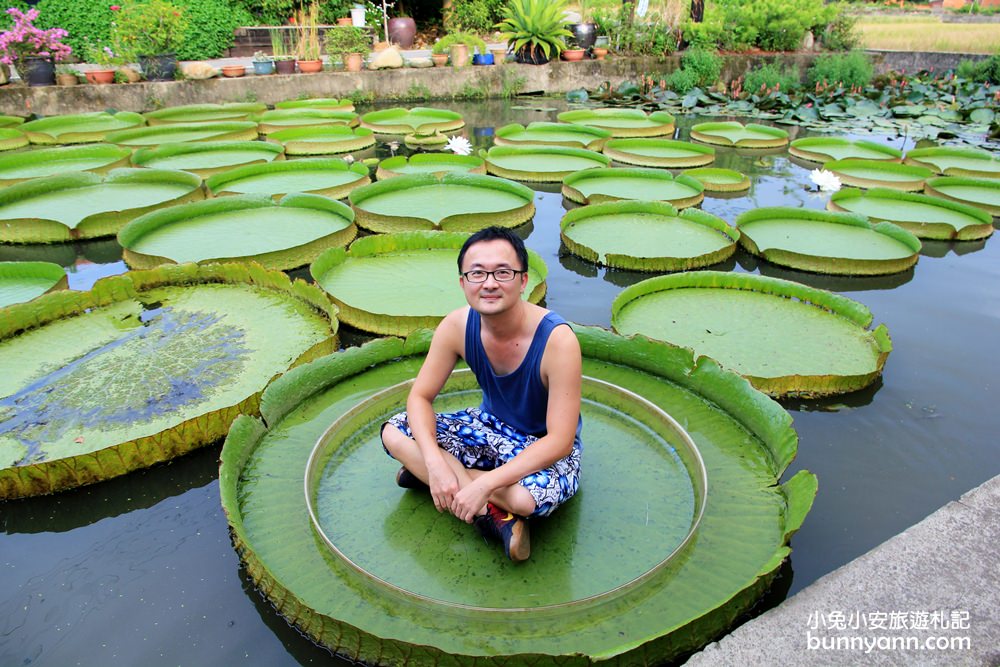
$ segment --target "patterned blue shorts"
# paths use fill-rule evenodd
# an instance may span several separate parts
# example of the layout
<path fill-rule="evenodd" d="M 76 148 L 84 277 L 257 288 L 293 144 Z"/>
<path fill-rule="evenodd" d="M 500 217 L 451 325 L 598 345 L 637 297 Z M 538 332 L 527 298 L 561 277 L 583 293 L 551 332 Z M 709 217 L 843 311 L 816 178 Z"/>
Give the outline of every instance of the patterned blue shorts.
<path fill-rule="evenodd" d="M 452 413 L 437 414 L 437 436 L 439 446 L 457 458 L 467 469 L 491 470 L 504 464 L 539 438 L 521 433 L 495 416 L 476 407 Z M 521 479 L 520 484 L 530 492 L 537 506 L 531 516 L 547 516 L 576 493 L 579 483 L 582 444 L 576 439 L 571 453 L 551 466 Z M 394 426 L 408 437 L 412 437 L 405 411 L 391 417 L 386 423 Z"/>

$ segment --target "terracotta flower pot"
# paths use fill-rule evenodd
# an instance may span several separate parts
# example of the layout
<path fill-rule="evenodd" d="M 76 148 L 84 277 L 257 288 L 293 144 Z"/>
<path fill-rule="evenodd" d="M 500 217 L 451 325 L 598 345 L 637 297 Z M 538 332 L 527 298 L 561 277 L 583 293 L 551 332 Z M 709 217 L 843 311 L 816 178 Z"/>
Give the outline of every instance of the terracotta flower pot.
<path fill-rule="evenodd" d="M 365 61 L 361 53 L 348 53 L 343 56 L 344 67 L 346 71 L 355 72 L 360 72 Z"/>
<path fill-rule="evenodd" d="M 231 78 L 241 77 L 245 75 L 246 71 L 245 67 L 242 65 L 228 65 L 221 68 L 222 74 L 224 77 Z"/>
<path fill-rule="evenodd" d="M 316 73 L 322 71 L 323 64 L 321 60 L 298 60 L 298 68 L 300 73 Z"/>
<path fill-rule="evenodd" d="M 467 65 L 469 61 L 469 56 L 468 45 L 461 43 L 452 44 L 450 52 L 451 62 L 453 67 L 463 67 Z"/>
<path fill-rule="evenodd" d="M 88 82 L 92 84 L 110 84 L 114 82 L 115 73 L 115 69 L 107 69 L 103 70 L 92 70 L 85 73 L 85 76 Z"/>
<path fill-rule="evenodd" d="M 583 49 L 568 49 L 562 52 L 561 56 L 563 60 L 573 62 L 580 61 L 584 58 L 585 52 Z"/>
<path fill-rule="evenodd" d="M 79 80 L 75 74 L 67 73 L 56 73 L 56 79 L 57 85 L 62 86 L 71 86 L 79 84 Z"/>
<path fill-rule="evenodd" d="M 608 48 L 600 47 L 593 47 L 593 54 L 596 59 L 601 60 L 605 59 L 609 51 Z"/>
<path fill-rule="evenodd" d="M 432 54 L 431 58 L 435 67 L 442 67 L 446 65 L 448 61 L 449 55 L 441 53 L 443 54 Z"/>
<path fill-rule="evenodd" d="M 507 53 L 505 49 L 491 49 L 491 53 L 494 59 L 494 64 L 499 65 L 505 63 Z"/>
<path fill-rule="evenodd" d="M 337 26 L 352 26 L 353 24 L 351 17 L 341 17 L 337 19 Z"/>

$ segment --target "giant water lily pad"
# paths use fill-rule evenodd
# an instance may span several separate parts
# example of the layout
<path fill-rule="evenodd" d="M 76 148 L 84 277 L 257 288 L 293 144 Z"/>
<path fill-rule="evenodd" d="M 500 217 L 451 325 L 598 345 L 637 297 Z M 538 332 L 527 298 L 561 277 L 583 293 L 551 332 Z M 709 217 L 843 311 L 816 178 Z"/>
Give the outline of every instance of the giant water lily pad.
<path fill-rule="evenodd" d="M 255 267 L 222 264 L 204 268 L 189 265 L 116 276 L 99 281 L 90 292 L 59 291 L 7 309 L 0 321 L 0 497 L 6 498 L 46 493 L 107 479 L 175 457 L 220 437 L 238 413 L 255 413 L 260 393 L 272 378 L 299 361 L 336 349 L 336 312 L 320 290 L 300 282 L 293 285 L 285 275 Z"/>
<path fill-rule="evenodd" d="M 253 115 L 265 111 L 267 107 L 261 103 L 226 103 L 221 104 L 207 103 L 167 107 L 143 114 L 149 126 L 173 123 L 184 123 L 246 121 Z"/>
<path fill-rule="evenodd" d="M 466 124 L 459 113 L 449 110 L 421 107 L 415 107 L 411 109 L 393 108 L 369 112 L 361 116 L 361 126 L 370 129 L 375 133 L 403 135 L 415 133 L 429 134 L 435 132 L 445 132 L 457 130 Z"/>
<path fill-rule="evenodd" d="M 355 109 L 353 102 L 349 99 L 325 98 L 309 98 L 305 99 L 287 100 L 279 102 L 274 105 L 275 109 L 319 109 L 335 111 L 342 111 L 353 112 Z"/>
<path fill-rule="evenodd" d="M 340 655 L 369 664 L 474 664 L 481 661 L 551 665 L 611 659 L 621 663 L 661 663 L 698 648 L 728 627 L 764 591 L 789 552 L 788 539 L 802 523 L 816 490 L 815 477 L 802 471 L 783 484 L 777 482 L 797 449 L 788 414 L 733 374 L 704 359 L 696 365 L 688 352 L 644 339 L 626 340 L 599 329 L 577 328 L 584 356 L 583 415 L 586 476 L 580 493 L 550 518 L 534 522 L 532 562 L 513 565 L 465 525 L 435 511 L 427 494 L 400 490 L 391 482 L 396 465 L 378 446 L 378 428 L 386 413 L 402 408 L 397 383 L 413 378 L 427 349 L 429 336 L 416 333 L 406 341 L 382 339 L 293 370 L 268 389 L 261 405 L 264 421 L 242 416 L 234 425 L 221 454 L 220 491 L 237 550 L 257 587 L 308 636 Z M 337 498 L 364 483 L 363 508 L 339 506 L 324 494 L 315 496 L 316 517 L 322 526 L 332 510 L 345 519 L 331 537 L 363 566 L 357 570 L 322 542 L 310 520 L 303 481 L 312 450 L 333 422 L 337 425 L 322 442 L 330 464 L 318 466 L 320 486 L 333 481 Z M 697 509 L 698 485 L 688 471 L 689 457 L 664 412 L 686 425 L 704 463 L 708 492 L 693 537 L 677 546 L 677 532 L 687 530 Z M 458 373 L 439 399 L 446 406 L 476 404 L 479 399 Z M 356 546 L 361 538 L 372 540 L 360 555 Z M 657 512 L 645 509 L 654 496 Z"/>
<path fill-rule="evenodd" d="M 854 189 L 844 189 L 832 195 L 827 207 L 836 211 L 847 211 L 865 216 L 870 219 L 894 223 L 920 238 L 940 240 L 974 240 L 989 237 L 993 232 L 992 220 L 989 213 L 968 205 L 922 194 L 906 193 L 885 189 L 873 189 L 865 192 Z"/>
<path fill-rule="evenodd" d="M 375 176 L 380 180 L 406 174 L 414 174 L 425 173 L 442 174 L 452 172 L 478 174 L 486 174 L 485 162 L 482 158 L 470 155 L 466 156 L 447 153 L 419 153 L 408 157 L 404 156 L 396 156 L 380 161 Z"/>
<path fill-rule="evenodd" d="M 670 204 L 642 201 L 624 201 L 590 205 L 569 211 L 563 218 L 560 225 L 562 241 L 571 252 L 589 261 L 616 268 L 644 271 L 678 271 L 704 267 L 727 259 L 734 254 L 739 233 L 717 217 L 697 209 L 689 209 L 680 214 Z"/>
<path fill-rule="evenodd" d="M 345 198 L 353 189 L 371 182 L 367 167 L 360 163 L 350 164 L 339 158 L 313 158 L 293 161 L 282 161 L 238 167 L 209 177 L 205 184 L 212 195 L 245 194 L 255 194 L 271 196 L 276 199 L 288 193 L 299 192 L 322 195 L 335 199 Z"/>
<path fill-rule="evenodd" d="M 773 263 L 802 270 L 823 273 L 849 275 L 880 275 L 903 271 L 916 264 L 921 247 L 920 241 L 911 233 L 889 222 L 870 223 L 864 216 L 786 207 L 765 207 L 744 212 L 734 222 L 740 231 L 739 243 L 751 253 L 762 257 Z"/>
<path fill-rule="evenodd" d="M 203 141 L 250 141 L 257 138 L 257 124 L 249 121 L 235 121 L 231 122 L 177 123 L 125 130 L 109 133 L 106 138 L 107 142 L 126 146 L 143 147 L 157 146 L 167 143 L 198 142 Z"/>
<path fill-rule="evenodd" d="M 319 127 L 334 125 L 339 125 L 351 128 L 356 127 L 359 122 L 357 114 L 352 111 L 305 108 L 289 108 L 266 111 L 251 118 L 259 123 L 259 132 L 264 136 L 280 130 L 292 128 Z"/>
<path fill-rule="evenodd" d="M 809 137 L 791 141 L 789 148 L 790 154 L 801 159 L 816 162 L 825 162 L 833 160 L 855 159 L 901 161 L 903 152 L 894 148 L 873 142 L 862 140 L 855 140 L 839 137 Z"/>
<path fill-rule="evenodd" d="M 184 170 L 204 178 L 240 166 L 265 163 L 284 158 L 281 146 L 259 141 L 244 141 L 224 142 L 206 141 L 202 142 L 167 144 L 154 148 L 145 148 L 137 150 L 132 157 L 132 164 L 138 167 Z"/>
<path fill-rule="evenodd" d="M 80 146 L 71 146 L 34 150 L 0 157 L 0 186 L 12 185 L 33 178 L 78 171 L 91 171 L 97 173 L 105 173 L 110 170 L 128 165 L 132 150 L 109 144 L 92 144 Z"/>
<path fill-rule="evenodd" d="M 703 167 L 687 170 L 683 174 L 703 184 L 705 192 L 724 193 L 737 193 L 748 189 L 752 186 L 749 177 L 735 170 L 723 168 Z"/>
<path fill-rule="evenodd" d="M 496 130 L 494 141 L 496 145 L 543 145 L 560 146 L 600 151 L 604 144 L 612 135 L 610 131 L 585 125 L 566 123 L 533 122 L 526 127 L 520 124 L 510 124 Z"/>
<path fill-rule="evenodd" d="M 985 150 L 968 148 L 940 147 L 931 147 L 911 150 L 905 155 L 904 163 L 927 167 L 939 174 L 951 176 L 965 176 L 979 178 L 1000 178 L 1000 158 Z"/>
<path fill-rule="evenodd" d="M 0 128 L 9 128 L 16 127 L 24 123 L 26 119 L 20 116 L 0 115 Z"/>
<path fill-rule="evenodd" d="M 33 179 L 3 189 L 0 193 L 0 241 L 18 243 L 48 243 L 78 239 L 87 239 L 114 235 L 130 220 L 154 209 L 204 198 L 200 178 L 192 174 L 171 170 L 131 169 L 117 169 L 103 176 L 88 172 L 76 172 Z"/>
<path fill-rule="evenodd" d="M 913 165 L 905 165 L 892 162 L 862 159 L 844 159 L 824 163 L 823 168 L 833 173 L 845 184 L 863 188 L 883 187 L 906 191 L 918 191 L 923 189 L 925 180 L 934 174 L 929 168 Z"/>
<path fill-rule="evenodd" d="M 734 146 L 742 148 L 775 148 L 785 146 L 790 142 L 788 132 L 779 128 L 752 123 L 745 125 L 735 121 L 726 122 L 711 122 L 696 124 L 691 128 L 690 135 L 693 139 L 706 143 L 727 146 Z"/>
<path fill-rule="evenodd" d="M 107 134 L 145 125 L 145 120 L 140 114 L 122 111 L 113 114 L 106 112 L 98 112 L 53 116 L 24 123 L 18 128 L 26 134 L 32 143 L 48 145 L 59 144 L 88 143 L 105 141 L 114 142 L 107 139 Z"/>
<path fill-rule="evenodd" d="M 612 326 L 619 334 L 642 334 L 695 350 L 695 354 L 707 356 L 747 377 L 754 386 L 774 396 L 796 395 L 815 396 L 845 393 L 866 387 L 879 377 L 892 345 L 884 324 L 869 332 L 872 316 L 866 306 L 842 296 L 789 281 L 750 274 L 703 271 L 650 278 L 627 288 L 612 303 Z"/>
<path fill-rule="evenodd" d="M 995 217 L 1000 217 L 1000 180 L 992 179 L 976 179 L 961 177 L 939 177 L 928 180 L 925 184 L 925 190 L 927 194 L 953 201 L 973 205 L 986 211 Z"/>
<path fill-rule="evenodd" d="M 670 139 L 636 138 L 638 139 L 611 139 L 605 145 L 602 152 L 612 159 L 625 164 L 653 167 L 686 168 L 711 164 L 715 159 L 715 150 L 711 147 Z"/>
<path fill-rule="evenodd" d="M 596 152 L 583 149 L 549 146 L 493 146 L 485 155 L 487 170 L 490 174 L 521 181 L 536 182 L 558 182 L 570 174 L 582 170 L 606 167 L 610 165 L 610 158 Z"/>
<path fill-rule="evenodd" d="M 678 209 L 695 205 L 702 201 L 704 188 L 699 182 L 684 175 L 675 177 L 665 170 L 636 168 L 624 169 L 615 168 L 585 170 L 568 175 L 563 179 L 562 194 L 570 200 L 582 204 L 588 204 L 629 199 L 668 202 Z"/>
<path fill-rule="evenodd" d="M 426 173 L 422 174 L 407 174 L 361 187 L 351 192 L 349 198 L 356 215 L 357 224 L 366 229 L 378 232 L 442 229 L 448 231 L 473 231 L 493 225 L 513 227 L 528 221 L 534 214 L 534 191 L 518 183 L 488 176 L 463 173 L 448 173 L 441 175 Z"/>
<path fill-rule="evenodd" d="M 328 293 L 339 308 L 341 321 L 362 330 L 380 334 L 405 335 L 419 328 L 435 327 L 445 315 L 467 302 L 459 285 L 457 260 L 459 251 L 468 234 L 420 231 L 364 237 L 353 243 L 348 251 L 336 249 L 326 252 L 309 267 L 314 280 Z M 547 269 L 542 259 L 533 251 L 529 251 L 528 282 L 524 296 L 529 302 L 538 303 L 545 295 Z"/>
<path fill-rule="evenodd" d="M 171 207 L 142 216 L 123 228 L 118 237 L 123 248 L 125 261 L 133 268 L 150 268 L 164 263 L 244 261 L 254 261 L 271 269 L 289 269 L 309 264 L 324 250 L 347 245 L 357 235 L 352 210 L 343 204 L 318 195 L 295 194 L 286 196 L 279 204 L 268 198 L 251 196 L 234 196 Z"/>
<path fill-rule="evenodd" d="M 18 303 L 29 301 L 50 291 L 68 288 L 68 278 L 63 268 L 57 264 L 49 262 L 6 262 L 0 262 L 0 309 Z"/>
<path fill-rule="evenodd" d="M 651 137 L 672 135 L 675 128 L 675 118 L 667 112 L 659 111 L 648 114 L 639 109 L 607 108 L 573 110 L 558 113 L 558 121 L 583 125 L 597 128 L 611 132 L 613 137 Z"/>
<path fill-rule="evenodd" d="M 11 150 L 17 149 L 26 146 L 30 143 L 27 135 L 16 128 L 0 128 L 0 151 Z"/>
<path fill-rule="evenodd" d="M 375 139 L 372 131 L 365 128 L 352 128 L 345 125 L 320 125 L 322 126 L 293 127 L 272 132 L 266 137 L 269 142 L 275 142 L 282 145 L 287 155 L 325 155 L 351 152 L 375 146 Z"/>

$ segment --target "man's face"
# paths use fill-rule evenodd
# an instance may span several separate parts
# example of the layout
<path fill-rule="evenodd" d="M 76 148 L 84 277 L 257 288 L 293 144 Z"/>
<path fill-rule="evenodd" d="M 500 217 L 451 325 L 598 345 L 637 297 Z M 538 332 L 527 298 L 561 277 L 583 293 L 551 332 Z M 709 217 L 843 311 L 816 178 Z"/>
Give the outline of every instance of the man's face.
<path fill-rule="evenodd" d="M 518 273 L 513 280 L 506 282 L 497 281 L 492 274 L 482 283 L 473 283 L 461 277 L 460 282 L 468 302 L 471 307 L 482 314 L 489 315 L 505 312 L 519 301 L 527 283 L 527 274 Z M 494 271 L 500 269 L 522 270 L 514 248 L 507 241 L 497 239 L 475 243 L 468 248 L 463 259 L 462 273 L 474 270 Z"/>

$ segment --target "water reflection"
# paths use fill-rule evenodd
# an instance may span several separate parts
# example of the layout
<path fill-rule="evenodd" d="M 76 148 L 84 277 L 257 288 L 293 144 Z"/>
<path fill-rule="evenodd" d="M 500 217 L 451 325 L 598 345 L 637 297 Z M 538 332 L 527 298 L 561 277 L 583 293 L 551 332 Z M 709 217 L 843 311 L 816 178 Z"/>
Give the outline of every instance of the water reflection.
<path fill-rule="evenodd" d="M 978 252 L 985 248 L 988 239 L 983 239 L 971 241 L 960 241 L 926 240 L 921 240 L 922 246 L 920 255 L 932 258 L 943 258 L 950 252 L 960 256 Z"/>
<path fill-rule="evenodd" d="M 910 282 L 914 278 L 916 266 L 913 266 L 904 271 L 892 274 L 873 276 L 857 276 L 824 274 L 807 272 L 776 265 L 752 255 L 741 248 L 738 252 L 740 266 L 749 272 L 757 271 L 762 275 L 797 282 L 814 288 L 837 292 L 846 292 L 876 290 L 890 290 Z"/>

